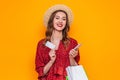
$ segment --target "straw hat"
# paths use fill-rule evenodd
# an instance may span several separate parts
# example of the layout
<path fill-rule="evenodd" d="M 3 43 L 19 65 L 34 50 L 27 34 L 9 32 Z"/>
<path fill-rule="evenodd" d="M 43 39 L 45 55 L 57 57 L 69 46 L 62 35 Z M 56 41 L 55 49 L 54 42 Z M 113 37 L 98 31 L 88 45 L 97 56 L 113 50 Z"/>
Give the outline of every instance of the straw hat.
<path fill-rule="evenodd" d="M 52 13 L 56 11 L 57 10 L 62 10 L 66 12 L 68 16 L 69 24 L 71 24 L 73 20 L 73 14 L 70 8 L 65 5 L 61 4 L 56 4 L 58 5 L 55 5 L 51 7 L 45 12 L 44 17 L 44 25 L 47 27 L 49 19 Z"/>

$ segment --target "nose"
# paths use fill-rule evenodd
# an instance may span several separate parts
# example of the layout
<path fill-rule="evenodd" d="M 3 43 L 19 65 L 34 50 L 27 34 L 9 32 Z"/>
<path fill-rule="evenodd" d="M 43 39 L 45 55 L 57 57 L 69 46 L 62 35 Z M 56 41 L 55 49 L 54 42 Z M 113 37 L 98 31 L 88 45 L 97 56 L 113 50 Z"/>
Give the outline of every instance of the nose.
<path fill-rule="evenodd" d="M 63 22 L 61 18 L 59 21 L 61 24 Z"/>

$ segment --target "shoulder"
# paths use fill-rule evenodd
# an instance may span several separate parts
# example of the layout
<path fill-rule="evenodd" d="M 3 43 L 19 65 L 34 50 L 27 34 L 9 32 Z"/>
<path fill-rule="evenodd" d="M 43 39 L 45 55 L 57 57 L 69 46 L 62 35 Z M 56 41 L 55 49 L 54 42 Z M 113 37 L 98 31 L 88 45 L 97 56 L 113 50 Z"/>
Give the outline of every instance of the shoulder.
<path fill-rule="evenodd" d="M 39 40 L 37 45 L 40 47 L 44 45 L 45 41 L 45 39 L 40 39 L 42 40 Z"/>
<path fill-rule="evenodd" d="M 75 48 L 73 47 L 77 46 L 78 43 L 76 39 L 73 38 L 69 38 L 70 42 L 70 48 Z"/>
<path fill-rule="evenodd" d="M 78 43 L 76 39 L 70 37 L 70 43 L 73 43 L 77 44 Z"/>

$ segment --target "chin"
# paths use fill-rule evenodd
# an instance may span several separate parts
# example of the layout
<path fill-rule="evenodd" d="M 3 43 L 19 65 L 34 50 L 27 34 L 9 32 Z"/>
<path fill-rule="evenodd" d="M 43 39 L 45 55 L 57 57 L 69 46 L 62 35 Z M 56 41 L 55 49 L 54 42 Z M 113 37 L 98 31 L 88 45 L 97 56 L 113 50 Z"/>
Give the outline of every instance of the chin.
<path fill-rule="evenodd" d="M 63 29 L 54 29 L 57 31 L 61 32 Z"/>
<path fill-rule="evenodd" d="M 64 26 L 60 27 L 56 26 L 54 28 L 56 29 L 54 30 L 61 31 L 64 29 Z"/>

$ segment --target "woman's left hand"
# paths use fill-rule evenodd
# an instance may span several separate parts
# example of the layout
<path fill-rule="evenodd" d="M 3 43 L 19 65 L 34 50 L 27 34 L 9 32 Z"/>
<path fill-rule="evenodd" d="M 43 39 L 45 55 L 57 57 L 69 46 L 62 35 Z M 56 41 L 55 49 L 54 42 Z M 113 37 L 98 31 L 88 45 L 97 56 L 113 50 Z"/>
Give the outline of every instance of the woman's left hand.
<path fill-rule="evenodd" d="M 71 49 L 69 53 L 69 56 L 75 58 L 78 54 L 78 50 Z"/>

